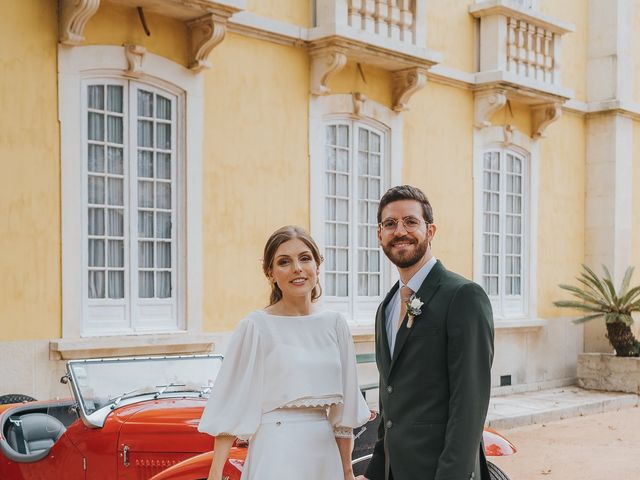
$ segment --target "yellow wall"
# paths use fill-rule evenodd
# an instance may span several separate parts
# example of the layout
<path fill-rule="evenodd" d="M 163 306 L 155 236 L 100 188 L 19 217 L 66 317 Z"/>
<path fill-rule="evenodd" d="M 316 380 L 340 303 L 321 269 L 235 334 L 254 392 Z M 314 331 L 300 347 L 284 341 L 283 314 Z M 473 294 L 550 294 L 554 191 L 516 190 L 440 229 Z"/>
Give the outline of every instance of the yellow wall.
<path fill-rule="evenodd" d="M 575 283 L 574 279 L 579 272 L 580 266 L 584 261 L 585 230 L 586 140 L 586 129 L 584 117 L 576 115 L 564 113 L 562 117 L 545 131 L 546 138 L 540 141 L 539 192 L 538 225 L 538 315 L 543 318 L 567 316 L 568 311 L 555 308 L 551 302 L 567 296 L 557 286 L 561 283 Z"/>
<path fill-rule="evenodd" d="M 57 39 L 56 2 L 5 2 L 0 20 L 0 66 L 0 160 L 2 171 L 0 178 L 0 273 L 0 338 L 4 340 L 39 339 L 59 336 L 61 331 L 60 236 L 60 191 L 59 132 L 57 118 L 56 45 Z"/>
<path fill-rule="evenodd" d="M 448 67 L 470 72 L 476 72 L 476 55 L 475 20 L 469 13 L 468 8 L 473 2 L 469 0 L 452 2 L 451 0 L 427 0 L 427 46 L 429 50 L 433 50 L 443 54 L 443 64 Z M 441 14 L 446 11 L 446 15 Z"/>
<path fill-rule="evenodd" d="M 586 73 L 587 61 L 588 31 L 588 2 L 584 0 L 540 0 L 539 8 L 540 12 L 560 20 L 574 24 L 576 28 L 575 32 L 565 34 L 562 39 L 561 84 L 574 90 L 575 100 L 586 101 L 586 87 L 587 77 Z"/>
<path fill-rule="evenodd" d="M 261 16 L 304 27 L 311 27 L 312 13 L 311 5 L 313 1 L 303 0 L 247 0 L 247 11 Z"/>
<path fill-rule="evenodd" d="M 403 181 L 419 187 L 426 193 L 434 210 L 434 217 L 438 230 L 433 245 L 434 253 L 450 269 L 471 279 L 473 272 L 473 163 L 472 159 L 473 119 L 473 93 L 431 82 L 412 97 L 409 111 L 405 113 L 405 151 L 403 167 Z"/>
<path fill-rule="evenodd" d="M 392 108 L 392 81 L 390 72 L 367 65 L 361 65 L 361 70 L 359 70 L 356 63 L 352 62 L 348 62 L 344 69 L 332 78 L 328 84 L 332 94 L 343 93 L 363 93 L 368 99 L 373 100 L 389 108 Z"/>
<path fill-rule="evenodd" d="M 131 44 L 142 45 L 150 52 L 167 58 L 184 66 L 188 65 L 188 40 L 187 29 L 184 23 L 180 21 L 148 12 L 145 12 L 145 19 L 151 33 L 150 37 L 146 35 L 136 9 L 118 6 L 102 2 L 97 12 L 88 22 L 85 29 L 85 45 L 114 45 Z"/>
<path fill-rule="evenodd" d="M 210 60 L 219 67 L 205 73 L 205 128 L 203 172 L 204 328 L 209 331 L 230 330 L 249 311 L 266 305 L 268 298 L 268 286 L 261 270 L 262 249 L 269 235 L 280 226 L 293 223 L 309 228 L 308 101 L 309 69 L 307 53 L 302 50 L 273 44 L 230 34 L 225 41 L 225 48 L 215 49 Z"/>

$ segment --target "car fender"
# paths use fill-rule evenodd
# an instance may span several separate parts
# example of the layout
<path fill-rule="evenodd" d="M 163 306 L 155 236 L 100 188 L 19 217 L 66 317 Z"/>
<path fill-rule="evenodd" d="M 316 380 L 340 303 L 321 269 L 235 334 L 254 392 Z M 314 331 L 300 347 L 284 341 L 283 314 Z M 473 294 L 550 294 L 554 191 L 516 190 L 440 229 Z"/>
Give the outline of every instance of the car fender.
<path fill-rule="evenodd" d="M 506 456 L 515 454 L 517 451 L 516 447 L 506 438 L 494 430 L 486 426 L 483 432 L 483 439 L 485 454 L 487 456 Z"/>

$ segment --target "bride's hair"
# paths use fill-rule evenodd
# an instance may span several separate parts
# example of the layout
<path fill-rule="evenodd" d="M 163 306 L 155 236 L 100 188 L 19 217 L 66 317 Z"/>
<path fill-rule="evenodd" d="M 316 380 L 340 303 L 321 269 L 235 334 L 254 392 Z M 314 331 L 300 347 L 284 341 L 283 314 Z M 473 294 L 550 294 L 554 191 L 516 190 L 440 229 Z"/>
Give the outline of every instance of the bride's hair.
<path fill-rule="evenodd" d="M 269 238 L 264 248 L 263 258 L 262 262 L 263 266 L 263 271 L 266 277 L 270 279 L 270 272 L 272 268 L 275 254 L 280 245 L 292 239 L 300 239 L 310 250 L 318 267 L 324 259 L 320 253 L 318 246 L 308 232 L 302 228 L 294 225 L 287 225 L 276 230 Z M 276 283 L 270 282 L 271 288 L 270 300 L 269 307 L 282 299 L 282 292 Z M 318 280 L 318 282 L 312 291 L 311 301 L 315 301 L 322 295 L 322 289 Z"/>

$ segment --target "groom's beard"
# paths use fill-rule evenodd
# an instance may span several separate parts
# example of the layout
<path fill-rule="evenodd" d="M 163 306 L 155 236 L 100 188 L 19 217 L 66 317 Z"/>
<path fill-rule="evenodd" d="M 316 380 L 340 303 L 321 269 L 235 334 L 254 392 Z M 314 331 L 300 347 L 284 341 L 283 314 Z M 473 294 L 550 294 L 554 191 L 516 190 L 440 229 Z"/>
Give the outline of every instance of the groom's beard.
<path fill-rule="evenodd" d="M 416 240 L 408 237 L 401 237 L 394 240 L 385 245 L 382 245 L 382 249 L 391 262 L 400 268 L 407 268 L 413 266 L 423 258 L 429 246 L 429 242 L 427 238 L 422 242 L 417 243 Z M 411 241 L 416 248 L 412 251 L 394 252 L 392 245 L 397 242 L 405 242 L 407 241 Z"/>

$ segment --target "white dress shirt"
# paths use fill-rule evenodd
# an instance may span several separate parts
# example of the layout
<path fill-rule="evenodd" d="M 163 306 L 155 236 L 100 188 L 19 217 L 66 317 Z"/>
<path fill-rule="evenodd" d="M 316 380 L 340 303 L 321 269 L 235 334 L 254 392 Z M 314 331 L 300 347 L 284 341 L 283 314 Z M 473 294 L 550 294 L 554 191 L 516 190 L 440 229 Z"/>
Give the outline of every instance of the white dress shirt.
<path fill-rule="evenodd" d="M 399 288 L 386 306 L 385 313 L 385 326 L 389 343 L 389 348 L 392 359 L 396 340 L 396 335 L 397 331 L 396 326 L 400 312 L 401 303 L 400 300 L 400 289 L 403 285 L 409 287 L 415 294 L 418 290 L 437 261 L 436 257 L 432 257 L 421 269 L 416 272 L 406 284 L 399 280 Z"/>

